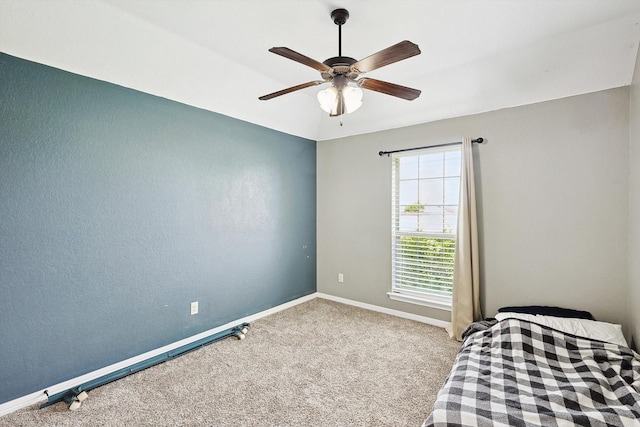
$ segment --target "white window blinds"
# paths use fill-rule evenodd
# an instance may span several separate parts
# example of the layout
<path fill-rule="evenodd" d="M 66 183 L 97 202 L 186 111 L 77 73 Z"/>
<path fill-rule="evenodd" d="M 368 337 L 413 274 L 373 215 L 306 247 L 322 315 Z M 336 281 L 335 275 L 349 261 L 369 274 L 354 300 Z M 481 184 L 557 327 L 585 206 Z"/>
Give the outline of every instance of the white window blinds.
<path fill-rule="evenodd" d="M 460 146 L 393 155 L 392 193 L 392 293 L 435 302 L 442 305 L 450 305 L 453 277 L 460 178 L 461 157 Z"/>

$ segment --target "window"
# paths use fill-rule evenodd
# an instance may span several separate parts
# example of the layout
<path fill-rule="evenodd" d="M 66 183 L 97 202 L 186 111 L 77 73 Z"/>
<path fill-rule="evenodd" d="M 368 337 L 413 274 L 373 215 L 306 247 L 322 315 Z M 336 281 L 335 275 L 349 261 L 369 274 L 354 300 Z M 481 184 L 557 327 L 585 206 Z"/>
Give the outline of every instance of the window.
<path fill-rule="evenodd" d="M 459 195 L 461 162 L 461 150 L 459 146 L 438 149 L 430 149 L 403 155 L 394 155 L 392 162 L 393 166 L 392 179 L 392 290 L 388 295 L 393 299 L 450 310 L 451 304 Z"/>

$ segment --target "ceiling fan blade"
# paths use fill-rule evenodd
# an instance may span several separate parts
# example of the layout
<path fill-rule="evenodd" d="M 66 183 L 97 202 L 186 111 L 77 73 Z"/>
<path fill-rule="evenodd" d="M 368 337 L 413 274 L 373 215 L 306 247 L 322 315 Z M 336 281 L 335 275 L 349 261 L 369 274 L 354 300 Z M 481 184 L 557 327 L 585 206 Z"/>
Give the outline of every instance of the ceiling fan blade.
<path fill-rule="evenodd" d="M 370 90 L 386 94 L 408 100 L 413 100 L 420 96 L 421 91 L 416 89 L 411 88 L 391 83 L 375 79 L 365 78 L 367 77 L 356 80 L 360 87 Z"/>
<path fill-rule="evenodd" d="M 406 40 L 382 50 L 367 57 L 357 62 L 350 67 L 356 70 L 360 73 L 365 73 L 416 55 L 420 54 L 421 52 L 418 45 Z"/>
<path fill-rule="evenodd" d="M 330 67 L 325 64 L 308 57 L 285 47 L 274 47 L 268 50 L 274 54 L 275 53 L 284 57 L 295 61 L 315 69 L 316 70 L 322 72 L 330 70 Z"/>
<path fill-rule="evenodd" d="M 270 94 L 259 97 L 259 100 L 267 100 L 286 94 L 303 89 L 313 86 L 320 85 L 318 84 L 326 83 L 326 81 L 312 81 L 305 83 L 287 88 Z"/>

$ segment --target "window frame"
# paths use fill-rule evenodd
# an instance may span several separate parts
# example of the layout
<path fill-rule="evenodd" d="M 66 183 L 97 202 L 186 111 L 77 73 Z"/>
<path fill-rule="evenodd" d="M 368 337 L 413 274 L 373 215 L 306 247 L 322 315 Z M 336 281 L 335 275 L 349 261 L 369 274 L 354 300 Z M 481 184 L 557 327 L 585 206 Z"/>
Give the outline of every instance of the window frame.
<path fill-rule="evenodd" d="M 400 171 L 398 159 L 408 157 L 416 157 L 419 164 L 421 155 L 438 153 L 455 152 L 461 153 L 461 146 L 448 146 L 450 147 L 429 148 L 413 151 L 409 153 L 393 153 L 392 158 L 392 190 L 391 194 L 392 200 L 391 207 L 392 213 L 391 236 L 392 266 L 391 291 L 387 293 L 390 299 L 408 303 L 421 305 L 451 312 L 452 297 L 451 293 L 443 293 L 425 290 L 421 291 L 408 289 L 397 285 L 396 278 L 397 274 L 396 270 L 397 250 L 398 243 L 403 236 L 408 236 L 443 239 L 454 239 L 454 257 L 457 243 L 457 229 L 450 233 L 441 232 L 405 231 L 400 230 L 400 220 L 399 216 L 400 202 Z M 443 167 L 442 175 L 437 178 L 445 179 L 452 177 L 460 177 L 460 171 L 458 175 L 448 175 Z M 459 208 L 459 196 L 455 206 Z M 442 203 L 443 209 L 447 204 Z M 422 204 L 420 199 L 417 204 Z M 456 227 L 457 225 L 457 213 L 456 215 Z M 419 174 L 417 180 L 421 179 Z"/>

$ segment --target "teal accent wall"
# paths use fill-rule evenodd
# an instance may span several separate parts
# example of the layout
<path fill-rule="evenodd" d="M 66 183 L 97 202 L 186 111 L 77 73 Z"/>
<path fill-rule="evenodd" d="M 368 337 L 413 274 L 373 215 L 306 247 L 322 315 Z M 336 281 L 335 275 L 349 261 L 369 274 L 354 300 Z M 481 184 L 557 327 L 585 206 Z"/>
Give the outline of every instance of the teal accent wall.
<path fill-rule="evenodd" d="M 6 55 L 0 53 L 0 404 L 16 398 L 316 291 L 316 143 L 200 109 Z M 199 301 L 199 314 L 190 316 L 190 302 Z"/>

